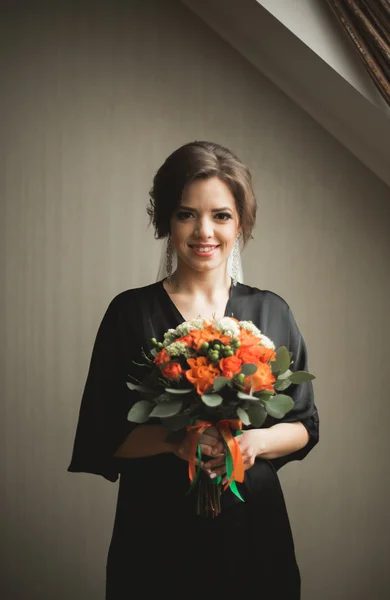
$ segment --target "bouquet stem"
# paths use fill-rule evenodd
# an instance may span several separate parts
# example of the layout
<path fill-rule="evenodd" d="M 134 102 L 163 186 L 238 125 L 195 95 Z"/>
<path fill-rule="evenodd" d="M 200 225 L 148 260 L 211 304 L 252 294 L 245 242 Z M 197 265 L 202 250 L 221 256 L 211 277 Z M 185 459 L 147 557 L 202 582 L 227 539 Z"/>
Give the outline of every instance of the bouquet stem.
<path fill-rule="evenodd" d="M 214 483 L 210 478 L 208 474 L 201 472 L 198 482 L 197 488 L 197 515 L 204 517 L 211 517 L 213 518 L 219 515 L 221 511 L 221 500 L 222 487 L 221 483 L 216 482 Z"/>

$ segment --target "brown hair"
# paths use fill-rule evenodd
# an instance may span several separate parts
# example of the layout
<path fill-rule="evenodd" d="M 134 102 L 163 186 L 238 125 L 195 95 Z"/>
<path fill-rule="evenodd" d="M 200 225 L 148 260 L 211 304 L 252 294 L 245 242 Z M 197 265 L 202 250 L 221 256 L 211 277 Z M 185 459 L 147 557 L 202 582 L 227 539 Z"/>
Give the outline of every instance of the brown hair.
<path fill-rule="evenodd" d="M 227 185 L 235 198 L 236 206 L 242 231 L 244 246 L 252 237 L 252 231 L 255 223 L 257 206 L 252 184 L 252 179 L 249 169 L 228 149 L 215 143 L 204 141 L 196 141 L 181 146 L 168 157 L 155 175 L 150 193 L 150 200 L 147 212 L 155 229 L 155 238 L 159 239 L 167 236 L 170 231 L 170 220 L 175 209 L 179 206 L 184 188 L 195 180 L 217 177 Z"/>

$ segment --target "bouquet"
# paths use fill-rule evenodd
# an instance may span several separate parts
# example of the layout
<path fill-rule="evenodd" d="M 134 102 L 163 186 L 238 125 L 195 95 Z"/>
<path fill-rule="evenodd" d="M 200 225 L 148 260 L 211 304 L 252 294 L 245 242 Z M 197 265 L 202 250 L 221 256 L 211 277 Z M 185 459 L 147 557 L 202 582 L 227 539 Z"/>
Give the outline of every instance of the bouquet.
<path fill-rule="evenodd" d="M 165 427 L 176 435 L 189 431 L 193 432 L 193 451 L 189 465 L 190 491 L 197 487 L 197 514 L 204 516 L 217 516 L 221 510 L 220 499 L 222 491 L 229 488 L 239 499 L 243 501 L 236 483 L 244 480 L 244 470 L 242 458 L 236 436 L 241 434 L 243 426 L 261 427 L 269 415 L 280 420 L 294 405 L 292 398 L 283 392 L 292 384 L 298 384 L 315 378 L 306 371 L 291 371 L 292 355 L 284 345 L 276 350 L 273 342 L 267 337 L 250 321 L 240 321 L 231 317 L 209 320 L 198 317 L 164 333 L 163 341 L 151 340 L 153 347 L 149 356 L 142 352 L 147 362 L 142 365 L 147 371 L 142 381 L 127 381 L 128 388 L 139 391 L 140 398 L 129 411 L 127 420 L 138 423 L 145 423 L 151 418 L 158 418 Z M 222 478 L 211 479 L 200 467 L 200 461 L 208 458 L 201 456 L 199 441 L 201 435 L 209 426 L 215 426 L 219 431 L 224 442 L 226 453 L 226 472 L 227 482 L 222 486 Z"/>

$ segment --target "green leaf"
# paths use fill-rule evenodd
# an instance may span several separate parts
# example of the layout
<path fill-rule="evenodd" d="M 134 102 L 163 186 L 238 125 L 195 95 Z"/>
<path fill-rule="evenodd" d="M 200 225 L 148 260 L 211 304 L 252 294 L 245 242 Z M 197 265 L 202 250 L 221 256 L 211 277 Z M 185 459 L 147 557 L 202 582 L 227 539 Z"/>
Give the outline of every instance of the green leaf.
<path fill-rule="evenodd" d="M 239 418 L 240 420 L 241 418 L 242 423 L 246 425 L 250 425 L 251 423 L 247 412 L 241 408 L 239 406 L 236 411 Z"/>
<path fill-rule="evenodd" d="M 282 373 L 278 376 L 278 380 L 283 380 L 289 378 L 292 373 L 293 372 L 289 369 L 286 369 L 288 370 L 283 373 Z"/>
<path fill-rule="evenodd" d="M 221 395 L 215 394 L 203 394 L 201 397 L 203 402 L 208 406 L 210 407 L 214 407 L 218 406 L 222 403 L 223 399 Z"/>
<path fill-rule="evenodd" d="M 281 346 L 276 353 L 276 359 L 270 363 L 271 368 L 273 374 L 278 373 L 283 373 L 287 371 L 290 365 L 290 356 L 288 351 L 285 346 Z"/>
<path fill-rule="evenodd" d="M 269 399 L 266 404 L 265 408 L 268 414 L 275 418 L 279 419 L 283 417 L 286 413 L 290 411 L 294 405 L 292 398 L 286 395 L 282 394 L 277 394 Z"/>
<path fill-rule="evenodd" d="M 279 381 L 279 380 L 275 383 L 273 384 L 276 391 L 282 391 L 286 389 L 291 385 L 291 381 L 289 379 L 285 379 Z"/>
<path fill-rule="evenodd" d="M 260 404 L 256 405 L 253 405 L 248 408 L 248 415 L 250 419 L 251 424 L 256 427 L 261 427 L 266 419 L 267 415 L 267 413 L 263 406 Z"/>
<path fill-rule="evenodd" d="M 290 379 L 292 383 L 297 384 L 303 383 L 315 379 L 315 376 L 305 371 L 297 371 L 291 375 Z"/>
<path fill-rule="evenodd" d="M 169 388 L 165 388 L 165 392 L 166 392 L 170 394 L 185 394 L 194 391 L 194 388 L 188 389 Z"/>
<path fill-rule="evenodd" d="M 132 422 L 139 423 L 143 423 L 147 421 L 153 408 L 153 403 L 145 400 L 142 400 L 135 403 L 131 408 L 128 414 L 127 419 Z"/>
<path fill-rule="evenodd" d="M 184 431 L 184 436 L 186 432 L 185 428 L 190 422 L 190 417 L 191 415 L 187 412 L 183 412 L 185 413 L 180 413 L 171 417 L 164 418 L 164 426 L 171 432 Z"/>
<path fill-rule="evenodd" d="M 171 417 L 178 414 L 182 407 L 182 400 L 178 399 L 172 399 L 172 400 L 158 404 L 154 408 L 150 414 L 150 417 L 158 417 L 162 418 L 167 417 Z"/>
<path fill-rule="evenodd" d="M 259 391 L 256 391 L 255 394 L 258 398 L 264 399 L 268 399 L 270 396 L 274 395 L 274 391 L 268 390 L 263 390 Z"/>
<path fill-rule="evenodd" d="M 170 394 L 166 392 L 163 392 L 158 396 L 154 398 L 155 402 L 158 404 L 166 403 L 174 400 Z"/>
<path fill-rule="evenodd" d="M 128 385 L 129 389 L 138 391 L 146 393 L 155 394 L 155 391 L 142 385 L 132 384 L 134 383 L 128 382 L 127 383 L 127 387 Z"/>
<path fill-rule="evenodd" d="M 155 349 L 157 348 L 153 348 L 150 352 L 151 355 L 155 357 L 158 353 L 159 352 Z"/>
<path fill-rule="evenodd" d="M 237 392 L 237 396 L 239 399 L 253 402 L 257 402 L 259 401 L 259 397 L 251 395 L 246 394 L 243 392 Z"/>
<path fill-rule="evenodd" d="M 230 378 L 222 377 L 216 377 L 213 384 L 213 389 L 214 391 L 218 391 L 222 389 L 228 383 L 229 379 Z"/>
<path fill-rule="evenodd" d="M 257 371 L 257 367 L 255 364 L 251 363 L 243 363 L 241 369 L 241 374 L 242 372 L 245 376 L 249 376 L 252 375 Z"/>

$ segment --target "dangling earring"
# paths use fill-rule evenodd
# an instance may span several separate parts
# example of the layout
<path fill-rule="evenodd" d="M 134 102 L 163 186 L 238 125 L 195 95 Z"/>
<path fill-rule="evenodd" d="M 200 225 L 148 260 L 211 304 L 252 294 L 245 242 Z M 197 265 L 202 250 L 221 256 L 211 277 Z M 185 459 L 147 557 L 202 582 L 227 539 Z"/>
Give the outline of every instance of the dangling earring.
<path fill-rule="evenodd" d="M 171 233 L 170 235 L 169 233 L 168 238 L 166 250 L 166 260 L 167 276 L 167 280 L 169 284 L 171 283 L 172 275 L 172 271 L 173 265 L 172 267 L 173 249 L 173 245 L 171 237 Z"/>
<path fill-rule="evenodd" d="M 240 255 L 239 236 L 238 234 L 233 245 L 232 254 L 232 262 L 231 273 L 233 286 L 237 285 L 239 271 Z"/>

